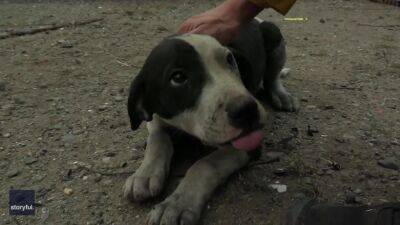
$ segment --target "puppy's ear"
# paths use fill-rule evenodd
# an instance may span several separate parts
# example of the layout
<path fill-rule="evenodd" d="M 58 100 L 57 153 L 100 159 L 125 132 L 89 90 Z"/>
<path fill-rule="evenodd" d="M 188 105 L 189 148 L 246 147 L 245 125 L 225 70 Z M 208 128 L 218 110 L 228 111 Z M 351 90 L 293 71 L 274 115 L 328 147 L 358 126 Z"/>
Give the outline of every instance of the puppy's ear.
<path fill-rule="evenodd" d="M 145 98 L 146 87 L 145 76 L 143 70 L 142 70 L 131 83 L 127 106 L 128 110 L 128 114 L 130 119 L 131 128 L 132 130 L 136 130 L 140 125 L 142 121 L 151 121 L 152 119 L 152 113 L 148 111 L 145 107 L 145 102 L 144 104 Z"/>

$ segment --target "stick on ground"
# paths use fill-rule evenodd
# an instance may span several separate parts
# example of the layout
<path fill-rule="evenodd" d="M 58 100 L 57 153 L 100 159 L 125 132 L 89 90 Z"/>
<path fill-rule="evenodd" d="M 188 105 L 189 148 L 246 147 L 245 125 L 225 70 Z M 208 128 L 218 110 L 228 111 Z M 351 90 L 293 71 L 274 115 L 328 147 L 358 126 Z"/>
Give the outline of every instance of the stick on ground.
<path fill-rule="evenodd" d="M 36 34 L 37 33 L 43 32 L 60 29 L 60 28 L 69 27 L 80 26 L 100 21 L 101 21 L 105 18 L 92 18 L 94 19 L 89 19 L 85 20 L 72 22 L 57 24 L 49 25 L 45 25 L 33 28 L 29 28 L 14 30 L 4 32 L 0 33 L 0 39 L 4 39 L 19 36 Z"/>

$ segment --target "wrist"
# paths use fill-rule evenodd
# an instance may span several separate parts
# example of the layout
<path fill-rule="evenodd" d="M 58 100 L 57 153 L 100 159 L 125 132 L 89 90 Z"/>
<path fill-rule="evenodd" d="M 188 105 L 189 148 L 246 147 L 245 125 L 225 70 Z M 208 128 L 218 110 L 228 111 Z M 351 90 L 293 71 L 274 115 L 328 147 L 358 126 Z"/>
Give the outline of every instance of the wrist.
<path fill-rule="evenodd" d="M 228 0 L 223 4 L 226 5 L 226 13 L 231 15 L 234 19 L 240 23 L 245 23 L 250 21 L 251 20 L 261 12 L 264 8 L 261 7 L 247 0 Z"/>

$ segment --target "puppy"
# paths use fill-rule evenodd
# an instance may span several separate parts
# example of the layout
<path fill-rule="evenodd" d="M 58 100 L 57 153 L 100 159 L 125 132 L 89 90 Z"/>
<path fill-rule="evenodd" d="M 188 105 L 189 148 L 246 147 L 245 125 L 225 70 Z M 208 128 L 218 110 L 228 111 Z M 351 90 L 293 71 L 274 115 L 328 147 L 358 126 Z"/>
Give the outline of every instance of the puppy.
<path fill-rule="evenodd" d="M 149 134 L 143 162 L 136 172 L 128 178 L 124 186 L 124 196 L 130 200 L 139 202 L 157 196 L 162 190 L 169 171 L 171 158 L 174 151 L 169 130 L 174 128 L 196 138 L 206 145 L 216 147 L 217 149 L 191 166 L 175 191 L 151 211 L 148 217 L 148 224 L 178 225 L 185 224 L 197 224 L 203 207 L 215 188 L 234 172 L 247 164 L 250 159 L 250 151 L 258 148 L 262 141 L 262 128 L 266 121 L 266 111 L 256 97 L 262 95 L 270 100 L 275 108 L 288 111 L 296 111 L 298 107 L 297 101 L 286 91 L 281 82 L 280 77 L 285 61 L 285 43 L 280 31 L 274 24 L 255 20 L 244 27 L 239 35 L 230 46 L 223 46 L 211 36 L 193 34 L 168 37 L 151 51 L 140 72 L 132 82 L 128 102 L 128 109 L 132 130 L 137 129 L 142 121 L 146 121 Z"/>

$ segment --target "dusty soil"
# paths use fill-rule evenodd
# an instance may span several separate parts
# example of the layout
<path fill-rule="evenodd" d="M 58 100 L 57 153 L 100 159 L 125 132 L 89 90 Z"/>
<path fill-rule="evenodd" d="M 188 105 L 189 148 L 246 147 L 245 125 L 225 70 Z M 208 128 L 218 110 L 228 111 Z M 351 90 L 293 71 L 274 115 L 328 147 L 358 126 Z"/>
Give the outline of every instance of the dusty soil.
<path fill-rule="evenodd" d="M 129 84 L 140 68 L 150 50 L 164 37 L 170 35 L 185 18 L 216 5 L 217 1 L 90 2 L 14 3 L 0 2 L 0 31 L 101 17 L 103 21 L 81 26 L 0 40 L 0 220 L 2 224 L 142 224 L 152 205 L 164 197 L 142 205 L 129 203 L 122 199 L 122 187 L 126 178 L 141 162 L 146 135 L 145 129 L 131 132 L 125 107 Z M 253 164 L 235 175 L 215 193 L 203 213 L 202 224 L 280 224 L 287 208 L 301 195 L 314 196 L 321 200 L 342 203 L 355 192 L 356 201 L 367 204 L 400 200 L 400 172 L 377 165 L 377 161 L 390 157 L 400 161 L 400 8 L 362 0 L 348 1 L 316 1 L 304 0 L 298 2 L 287 17 L 307 17 L 308 21 L 302 22 L 284 21 L 282 16 L 270 10 L 264 11 L 259 17 L 279 24 L 287 40 L 288 64 L 293 73 L 284 80 L 290 91 L 300 99 L 301 109 L 299 113 L 271 112 L 273 118 L 265 131 L 264 153 L 258 164 Z M 38 205 L 35 217 L 12 217 L 8 215 L 8 193 L 9 189 L 35 189 Z M 266 163 L 266 153 L 271 151 L 283 152 L 284 156 L 278 162 Z M 278 181 L 288 186 L 287 192 L 279 194 L 267 186 Z M 74 192 L 68 196 L 62 191 L 70 187 Z M 281 169 L 288 172 L 281 175 Z"/>

